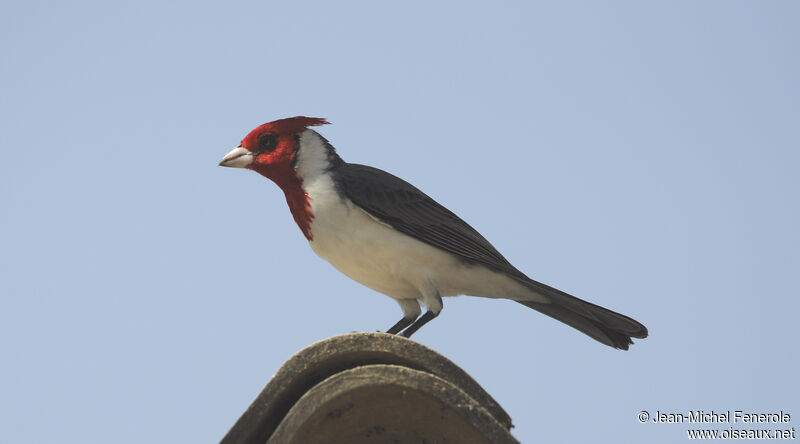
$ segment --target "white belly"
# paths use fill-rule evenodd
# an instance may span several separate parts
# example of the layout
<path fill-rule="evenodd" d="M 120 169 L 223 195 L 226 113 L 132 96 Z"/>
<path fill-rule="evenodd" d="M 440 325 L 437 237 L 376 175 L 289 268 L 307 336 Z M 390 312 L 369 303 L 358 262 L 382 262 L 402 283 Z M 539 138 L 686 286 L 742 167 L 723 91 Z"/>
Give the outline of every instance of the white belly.
<path fill-rule="evenodd" d="M 398 299 L 416 299 L 421 297 L 421 293 L 426 285 L 433 285 L 438 288 L 440 279 L 435 270 L 448 269 L 459 265 L 451 255 L 413 239 L 379 222 L 360 209 L 351 204 L 346 205 L 338 204 L 336 208 L 318 212 L 312 209 L 315 215 L 312 225 L 313 240 L 309 242 L 314 252 L 330 263 L 341 272 L 360 283 L 379 292 Z"/>
<path fill-rule="evenodd" d="M 344 274 L 367 287 L 396 299 L 420 299 L 433 288 L 442 296 L 453 296 L 463 294 L 486 297 L 531 300 L 533 295 L 528 289 L 509 277 L 483 267 L 466 264 L 453 255 L 401 233 L 376 219 L 350 202 L 341 200 L 329 185 L 315 188 L 312 184 L 307 190 L 311 199 L 311 208 L 314 215 L 311 226 L 313 240 L 309 244 L 315 252 Z"/>

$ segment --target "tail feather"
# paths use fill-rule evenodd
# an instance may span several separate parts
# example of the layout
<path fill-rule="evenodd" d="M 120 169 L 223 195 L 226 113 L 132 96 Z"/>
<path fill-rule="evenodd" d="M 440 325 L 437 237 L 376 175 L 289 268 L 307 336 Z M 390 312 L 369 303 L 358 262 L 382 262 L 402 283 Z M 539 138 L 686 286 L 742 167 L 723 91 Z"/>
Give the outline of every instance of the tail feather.
<path fill-rule="evenodd" d="M 551 302 L 547 303 L 534 301 L 517 300 L 522 304 L 573 327 L 600 342 L 618 349 L 628 350 L 630 344 L 633 344 L 632 338 L 646 338 L 648 334 L 647 328 L 640 323 L 628 317 L 575 297 L 556 289 L 534 281 L 527 282 L 537 294 L 545 296 Z"/>

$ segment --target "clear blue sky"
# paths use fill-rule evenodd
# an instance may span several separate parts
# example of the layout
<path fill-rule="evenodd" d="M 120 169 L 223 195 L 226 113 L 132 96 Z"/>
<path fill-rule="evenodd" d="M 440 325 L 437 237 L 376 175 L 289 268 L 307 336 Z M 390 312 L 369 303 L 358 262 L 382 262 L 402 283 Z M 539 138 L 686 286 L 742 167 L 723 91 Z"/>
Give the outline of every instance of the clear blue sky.
<path fill-rule="evenodd" d="M 313 254 L 292 219 L 278 187 L 254 173 L 217 167 L 218 160 L 257 124 L 298 114 L 325 117 L 334 123 L 320 130 L 348 161 L 374 165 L 409 180 L 472 224 L 529 276 L 643 321 L 652 336 L 618 352 L 516 303 L 464 297 L 445 300 L 443 314 L 413 337 L 461 365 L 503 405 L 517 424 L 514 433 L 522 442 L 684 442 L 686 427 L 637 423 L 638 411 L 736 410 L 789 412 L 800 426 L 797 343 L 800 224 L 800 5 L 793 1 L 469 3 L 394 2 L 61 2 L 6 0 L 0 20 L 0 139 L 3 151 L 0 169 L 0 443 L 217 442 L 286 359 L 309 343 L 346 332 L 384 330 L 401 316 L 396 303 L 349 280 Z"/>

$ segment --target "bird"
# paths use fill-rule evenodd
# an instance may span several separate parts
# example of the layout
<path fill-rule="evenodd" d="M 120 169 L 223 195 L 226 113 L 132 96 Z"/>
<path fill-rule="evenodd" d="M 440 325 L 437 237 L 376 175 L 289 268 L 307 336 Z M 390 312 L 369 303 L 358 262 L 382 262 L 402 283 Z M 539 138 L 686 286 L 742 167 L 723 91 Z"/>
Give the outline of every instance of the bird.
<path fill-rule="evenodd" d="M 482 235 L 458 216 L 406 181 L 380 169 L 344 161 L 330 142 L 312 128 L 331 123 L 324 118 L 296 116 L 263 124 L 250 131 L 239 144 L 223 157 L 218 165 L 252 170 L 273 181 L 284 193 L 291 215 L 314 252 L 342 273 L 369 288 L 395 299 L 404 316 L 385 332 L 409 337 L 427 323 L 438 316 L 443 308 L 443 297 L 463 295 L 512 300 L 564 323 L 600 342 L 617 349 L 628 350 L 633 338 L 646 338 L 648 328 L 634 319 L 578 298 L 530 278 L 516 268 Z"/>

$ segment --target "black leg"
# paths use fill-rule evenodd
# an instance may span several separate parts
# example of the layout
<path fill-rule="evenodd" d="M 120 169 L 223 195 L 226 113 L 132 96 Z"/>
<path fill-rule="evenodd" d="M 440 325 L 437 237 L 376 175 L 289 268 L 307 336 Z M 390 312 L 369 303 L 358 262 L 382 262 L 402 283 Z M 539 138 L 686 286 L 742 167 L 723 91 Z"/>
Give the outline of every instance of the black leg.
<path fill-rule="evenodd" d="M 388 329 L 386 333 L 391 334 L 396 334 L 411 324 L 415 321 L 416 317 L 404 317 L 400 320 L 389 329 Z"/>
<path fill-rule="evenodd" d="M 401 336 L 408 338 L 420 328 L 428 322 L 438 316 L 439 313 L 435 313 L 431 311 L 428 311 L 402 332 Z"/>

